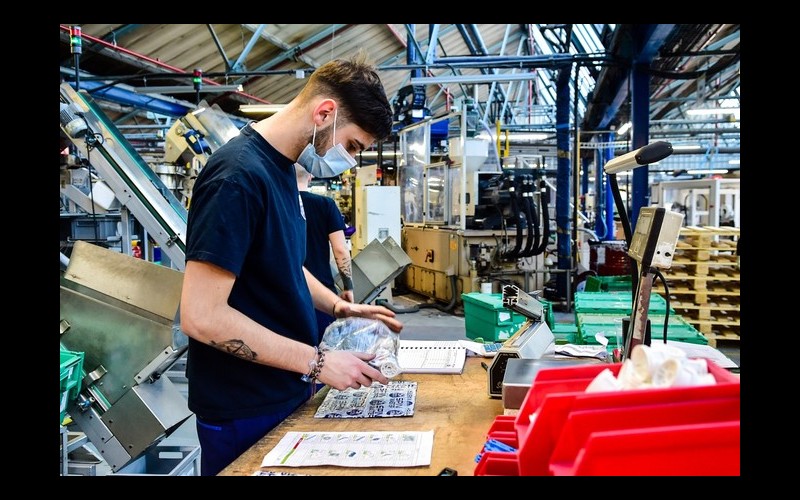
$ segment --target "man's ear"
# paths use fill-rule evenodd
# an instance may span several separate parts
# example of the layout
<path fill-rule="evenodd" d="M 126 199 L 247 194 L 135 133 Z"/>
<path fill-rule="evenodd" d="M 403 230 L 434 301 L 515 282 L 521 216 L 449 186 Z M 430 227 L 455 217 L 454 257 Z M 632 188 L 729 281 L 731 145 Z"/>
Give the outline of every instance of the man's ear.
<path fill-rule="evenodd" d="M 321 127 L 329 123 L 331 123 L 334 118 L 336 109 L 336 102 L 331 98 L 321 100 L 316 106 L 315 105 L 313 119 L 317 127 Z"/>

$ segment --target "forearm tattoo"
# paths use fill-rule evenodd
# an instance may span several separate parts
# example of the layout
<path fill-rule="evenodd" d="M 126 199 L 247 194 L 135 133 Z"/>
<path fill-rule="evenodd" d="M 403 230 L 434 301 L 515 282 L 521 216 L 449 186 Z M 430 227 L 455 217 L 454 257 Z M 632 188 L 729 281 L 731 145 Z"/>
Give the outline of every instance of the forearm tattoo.
<path fill-rule="evenodd" d="M 209 344 L 221 350 L 238 357 L 251 361 L 256 359 L 257 354 L 248 347 L 242 340 L 236 339 L 231 339 L 231 340 L 218 344 L 212 340 Z"/>
<path fill-rule="evenodd" d="M 342 278 L 342 282 L 345 290 L 352 290 L 353 288 L 351 260 L 350 256 L 346 256 L 342 257 L 337 257 L 336 259 L 338 268 L 340 272 Z"/>

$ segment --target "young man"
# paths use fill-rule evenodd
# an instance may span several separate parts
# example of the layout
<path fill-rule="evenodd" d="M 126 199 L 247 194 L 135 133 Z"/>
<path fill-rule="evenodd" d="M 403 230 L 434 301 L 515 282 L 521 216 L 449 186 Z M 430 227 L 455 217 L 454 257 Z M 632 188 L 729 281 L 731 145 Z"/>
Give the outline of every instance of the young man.
<path fill-rule="evenodd" d="M 300 163 L 318 178 L 332 177 L 355 165 L 354 155 L 391 133 L 392 110 L 376 71 L 360 54 L 350 61 L 334 60 L 316 69 L 299 95 L 277 114 L 248 126 L 212 155 L 194 183 L 192 204 L 188 216 L 186 261 L 181 301 L 181 329 L 189 338 L 187 361 L 188 403 L 196 417 L 203 475 L 216 475 L 309 398 L 317 381 L 340 390 L 389 382 L 380 372 L 367 363 L 374 355 L 341 351 L 321 352 L 314 308 L 338 318 L 356 316 L 380 320 L 397 333 L 403 328 L 387 307 L 348 303 L 324 286 L 303 267 L 306 250 L 306 233 L 293 163 Z"/>
<path fill-rule="evenodd" d="M 309 183 L 313 176 L 301 165 L 295 164 L 298 188 L 306 221 L 306 255 L 304 267 L 327 288 L 336 293 L 334 278 L 330 264 L 330 254 L 332 253 L 342 279 L 343 291 L 338 295 L 343 299 L 353 303 L 354 299 L 351 258 L 344 234 L 345 226 L 344 219 L 333 198 L 309 192 Z M 335 320 L 329 311 L 316 310 L 320 338 L 328 326 Z"/>

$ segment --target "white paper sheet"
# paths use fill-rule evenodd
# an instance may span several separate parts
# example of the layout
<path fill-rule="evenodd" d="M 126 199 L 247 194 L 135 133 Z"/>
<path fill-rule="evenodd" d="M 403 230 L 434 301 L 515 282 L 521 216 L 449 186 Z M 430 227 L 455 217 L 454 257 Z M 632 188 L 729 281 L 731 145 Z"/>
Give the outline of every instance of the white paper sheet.
<path fill-rule="evenodd" d="M 409 431 L 389 432 L 288 432 L 272 450 L 264 457 L 261 467 L 283 466 L 294 467 L 331 465 L 345 467 L 409 467 L 430 465 L 434 430 L 418 432 Z"/>

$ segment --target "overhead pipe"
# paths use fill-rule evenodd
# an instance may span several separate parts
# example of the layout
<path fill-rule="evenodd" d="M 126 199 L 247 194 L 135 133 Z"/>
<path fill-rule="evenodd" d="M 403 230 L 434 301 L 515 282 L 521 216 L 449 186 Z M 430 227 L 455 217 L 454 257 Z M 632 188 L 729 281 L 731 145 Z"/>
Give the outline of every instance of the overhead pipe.
<path fill-rule="evenodd" d="M 657 119 L 649 121 L 651 125 L 659 125 L 663 124 L 672 125 L 692 125 L 699 124 L 697 125 L 714 124 L 727 124 L 740 123 L 739 119 L 729 120 L 731 119 Z"/>
<path fill-rule="evenodd" d="M 95 81 L 88 81 L 84 80 L 81 86 L 81 90 L 87 91 L 95 98 L 99 97 L 113 102 L 146 110 L 155 113 L 175 117 L 182 117 L 194 109 L 194 108 L 174 103 L 145 94 L 140 94 L 123 88 L 119 85 L 113 86 L 106 86 L 103 82 Z M 69 82 L 71 86 L 77 90 L 75 82 Z M 95 92 L 92 91 L 101 87 L 106 87 Z"/>
<path fill-rule="evenodd" d="M 598 63 L 615 63 L 614 59 L 602 54 L 542 54 L 530 56 L 482 56 L 478 57 L 464 56 L 457 56 L 441 57 L 434 60 L 433 64 L 456 67 L 462 67 L 525 68 L 546 67 L 555 68 L 576 63 L 581 63 L 586 66 Z"/>
<path fill-rule="evenodd" d="M 170 65 L 144 55 L 105 41 L 99 38 L 84 34 L 82 34 L 82 38 L 89 40 L 113 51 L 125 54 L 147 62 L 161 68 L 166 69 L 174 73 L 191 74 L 187 71 Z M 233 93 L 266 104 L 270 104 L 270 102 L 265 100 L 241 91 L 234 91 Z M 221 84 L 206 77 L 202 77 L 202 81 L 207 84 L 216 86 Z M 61 30 L 69 33 L 69 27 L 61 25 Z"/>
<path fill-rule="evenodd" d="M 704 134 L 702 135 L 713 134 L 717 135 L 722 134 L 738 134 L 742 131 L 738 128 L 705 128 L 701 129 L 689 129 L 667 130 L 650 130 L 650 136 L 663 135 L 697 135 Z"/>

